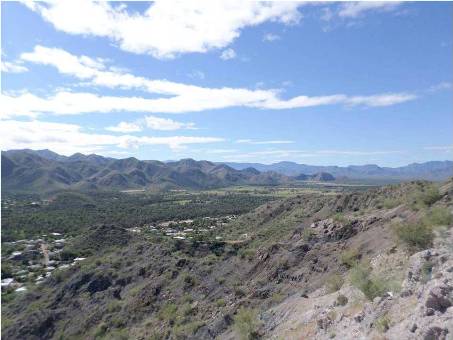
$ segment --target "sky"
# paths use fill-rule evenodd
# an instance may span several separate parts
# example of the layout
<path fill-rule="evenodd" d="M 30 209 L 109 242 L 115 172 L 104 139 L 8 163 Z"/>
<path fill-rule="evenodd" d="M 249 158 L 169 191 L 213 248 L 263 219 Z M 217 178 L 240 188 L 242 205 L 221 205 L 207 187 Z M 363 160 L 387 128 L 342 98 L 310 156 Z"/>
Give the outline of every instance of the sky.
<path fill-rule="evenodd" d="M 269 163 L 287 161 L 317 165 L 377 164 L 383 166 L 400 166 L 415 162 L 453 159 L 453 2 L 270 2 L 216 1 L 178 2 L 174 1 L 97 3 L 79 0 L 47 3 L 26 1 L 1 3 L 1 86 L 0 135 L 1 149 L 49 149 L 62 154 L 93 153 L 116 158 L 135 157 L 141 159 L 174 160 L 184 158 L 204 159 L 222 162 L 252 162 Z"/>

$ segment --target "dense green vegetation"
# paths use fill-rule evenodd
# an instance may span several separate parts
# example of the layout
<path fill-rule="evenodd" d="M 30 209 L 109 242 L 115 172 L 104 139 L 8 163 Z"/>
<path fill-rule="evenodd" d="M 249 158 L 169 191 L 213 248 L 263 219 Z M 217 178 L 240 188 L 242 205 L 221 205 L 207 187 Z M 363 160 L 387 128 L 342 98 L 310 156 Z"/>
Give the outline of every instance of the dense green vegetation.
<path fill-rule="evenodd" d="M 40 202 L 32 205 L 30 198 L 19 198 L 7 200 L 10 204 L 6 206 L 2 203 L 2 241 L 9 241 L 33 237 L 50 232 L 58 232 L 70 235 L 77 235 L 81 228 L 99 223 L 112 224 L 129 228 L 143 225 L 143 224 L 175 219 L 184 219 L 210 216 L 214 217 L 219 216 L 245 213 L 268 201 L 273 200 L 274 196 L 267 194 L 250 195 L 246 193 L 232 191 L 227 193 L 184 192 L 152 193 L 131 194 L 116 192 L 93 192 L 89 193 L 71 192 L 62 192 L 49 202 Z"/>

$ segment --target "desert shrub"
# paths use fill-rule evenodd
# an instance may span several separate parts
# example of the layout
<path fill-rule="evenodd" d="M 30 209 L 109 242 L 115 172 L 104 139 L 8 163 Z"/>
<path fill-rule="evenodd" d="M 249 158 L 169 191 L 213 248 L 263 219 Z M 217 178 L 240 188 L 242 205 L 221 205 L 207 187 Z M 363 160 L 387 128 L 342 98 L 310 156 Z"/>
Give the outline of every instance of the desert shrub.
<path fill-rule="evenodd" d="M 73 250 L 65 249 L 60 252 L 60 259 L 63 261 L 72 261 L 72 260 L 80 255 L 79 253 Z"/>
<path fill-rule="evenodd" d="M 337 274 L 332 274 L 334 275 L 329 276 L 326 281 L 326 287 L 328 292 L 331 293 L 338 291 L 342 286 L 344 282 L 344 281 L 343 277 Z"/>
<path fill-rule="evenodd" d="M 96 329 L 94 333 L 95 340 L 97 338 L 101 338 L 105 335 L 108 328 L 108 327 L 103 321 Z"/>
<path fill-rule="evenodd" d="M 185 274 L 183 277 L 183 281 L 186 288 L 189 288 L 195 286 L 197 283 L 197 281 L 195 277 L 189 274 Z"/>
<path fill-rule="evenodd" d="M 190 322 L 179 325 L 173 327 L 173 332 L 177 340 L 178 339 L 187 339 L 187 335 L 192 335 L 197 332 L 197 330 L 205 325 L 205 323 L 201 321 L 192 321 L 194 322 Z M 158 337 L 160 338 L 155 338 L 158 339 L 163 339 L 163 337 Z"/>
<path fill-rule="evenodd" d="M 430 206 L 436 202 L 441 198 L 438 188 L 434 185 L 430 185 L 422 188 L 418 190 L 409 196 L 410 202 L 409 206 L 416 211 L 423 209 Z"/>
<path fill-rule="evenodd" d="M 384 333 L 390 328 L 390 320 L 388 316 L 389 315 L 386 315 L 382 316 L 375 321 L 375 327 L 379 332 Z"/>
<path fill-rule="evenodd" d="M 353 267 L 358 261 L 360 257 L 360 255 L 359 251 L 355 248 L 351 248 L 342 252 L 340 258 L 341 263 L 349 268 Z"/>
<path fill-rule="evenodd" d="M 332 217 L 333 221 L 343 224 L 347 223 L 348 221 L 348 220 L 344 215 L 340 213 L 337 213 Z"/>
<path fill-rule="evenodd" d="M 422 201 L 425 205 L 429 206 L 433 204 L 438 201 L 441 197 L 439 190 L 436 186 L 432 185 L 430 185 L 421 192 L 420 197 Z"/>
<path fill-rule="evenodd" d="M 107 304 L 106 309 L 108 313 L 112 313 L 117 312 L 121 310 L 121 302 L 117 301 L 112 301 Z"/>
<path fill-rule="evenodd" d="M 342 306 L 346 305 L 348 303 L 348 299 L 345 295 L 341 294 L 339 294 L 336 300 L 336 304 Z"/>
<path fill-rule="evenodd" d="M 447 208 L 439 207 L 435 207 L 430 210 L 430 212 L 425 216 L 424 220 L 425 224 L 437 226 L 441 225 L 446 226 L 450 225 L 453 221 L 453 217 L 451 211 Z"/>
<path fill-rule="evenodd" d="M 256 249 L 250 248 L 241 248 L 238 252 L 239 257 L 242 259 L 246 259 L 250 260 L 254 258 L 256 251 Z"/>
<path fill-rule="evenodd" d="M 432 271 L 434 265 L 431 261 L 428 261 L 424 262 L 421 268 L 421 280 L 424 284 L 425 283 L 431 279 Z"/>
<path fill-rule="evenodd" d="M 388 290 L 387 281 L 382 278 L 370 275 L 372 270 L 369 264 L 370 263 L 362 262 L 354 266 L 351 270 L 349 276 L 352 285 L 361 290 L 368 299 L 372 300 L 376 297 L 381 296 Z"/>
<path fill-rule="evenodd" d="M 238 297 L 244 297 L 246 295 L 245 291 L 241 288 L 239 287 L 235 287 L 234 292 L 235 296 Z"/>
<path fill-rule="evenodd" d="M 173 303 L 167 303 L 162 307 L 158 313 L 158 318 L 161 320 L 165 321 L 169 321 L 171 322 L 175 320 L 177 315 L 177 306 Z"/>
<path fill-rule="evenodd" d="M 216 302 L 216 306 L 219 307 L 224 307 L 226 304 L 225 300 L 222 298 L 218 299 Z"/>
<path fill-rule="evenodd" d="M 401 201 L 397 199 L 388 198 L 383 201 L 383 207 L 387 209 L 391 209 L 396 207 L 401 204 Z"/>
<path fill-rule="evenodd" d="M 190 303 L 184 303 L 180 308 L 180 313 L 178 314 L 182 314 L 182 315 L 187 317 L 188 316 L 196 314 L 197 310 L 197 308 L 196 307 L 192 307 L 192 304 Z"/>
<path fill-rule="evenodd" d="M 272 294 L 272 299 L 271 297 L 272 303 L 277 304 L 281 302 L 285 299 L 287 295 L 279 292 Z"/>
<path fill-rule="evenodd" d="M 308 242 L 309 241 L 313 240 L 315 236 L 315 232 L 310 228 L 306 227 L 308 228 L 304 228 L 302 236 L 303 240 Z"/>
<path fill-rule="evenodd" d="M 259 325 L 257 314 L 255 310 L 245 308 L 241 308 L 237 313 L 234 318 L 234 327 L 240 338 L 244 340 L 256 339 L 258 336 L 257 332 Z"/>
<path fill-rule="evenodd" d="M 9 264 L 7 264 L 3 262 L 1 266 L 1 277 L 2 279 L 7 278 L 13 277 L 12 271 L 13 273 L 13 267 Z"/>
<path fill-rule="evenodd" d="M 434 236 L 432 228 L 426 224 L 422 222 L 413 223 L 401 224 L 395 226 L 395 232 L 399 240 L 405 244 L 412 250 L 422 250 L 427 248 L 431 246 Z"/>

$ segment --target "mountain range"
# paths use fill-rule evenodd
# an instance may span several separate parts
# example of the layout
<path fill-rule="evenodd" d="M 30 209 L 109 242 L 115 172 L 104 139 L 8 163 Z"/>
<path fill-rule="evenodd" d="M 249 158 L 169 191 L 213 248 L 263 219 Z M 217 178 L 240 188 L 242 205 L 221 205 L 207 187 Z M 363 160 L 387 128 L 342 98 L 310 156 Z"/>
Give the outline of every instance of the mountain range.
<path fill-rule="evenodd" d="M 413 163 L 405 166 L 392 168 L 390 167 L 381 167 L 375 164 L 363 165 L 351 165 L 346 167 L 334 166 L 317 166 L 285 161 L 271 164 L 251 163 L 238 163 L 230 162 L 225 164 L 237 170 L 252 167 L 260 171 L 273 171 L 288 176 L 299 176 L 300 174 L 311 175 L 322 173 L 328 173 L 338 179 L 344 178 L 355 179 L 392 180 L 404 180 L 421 179 L 439 181 L 445 180 L 453 176 L 453 161 L 431 161 L 423 163 Z"/>
<path fill-rule="evenodd" d="M 286 162 L 282 162 L 269 165 L 254 163 L 218 163 L 202 160 L 184 159 L 177 161 L 164 162 L 153 160 L 139 160 L 135 158 L 116 159 L 93 154 L 87 155 L 77 153 L 71 156 L 63 156 L 49 150 L 25 150 L 2 151 L 1 164 L 2 191 L 37 191 L 44 192 L 62 189 L 115 189 L 119 190 L 148 188 L 161 189 L 183 188 L 192 189 L 204 189 L 237 185 L 273 185 L 289 183 L 295 181 L 310 181 L 323 182 L 346 179 L 401 180 L 417 179 L 444 180 L 453 176 L 453 161 L 436 161 L 396 168 L 381 167 L 374 165 L 340 167 L 336 166 L 315 166 Z"/>
<path fill-rule="evenodd" d="M 184 159 L 177 161 L 164 163 L 159 161 L 142 161 L 135 158 L 115 159 L 92 154 L 86 155 L 78 153 L 68 157 L 60 155 L 49 150 L 26 150 L 11 150 L 2 152 L 2 189 L 9 191 L 51 191 L 61 189 L 135 189 L 150 188 L 163 189 L 180 188 L 203 189 L 243 184 L 272 185 L 284 183 L 291 180 L 288 176 L 273 172 L 261 172 L 251 168 L 236 170 L 224 164 L 218 164 L 207 161 L 196 161 L 192 159 Z"/>

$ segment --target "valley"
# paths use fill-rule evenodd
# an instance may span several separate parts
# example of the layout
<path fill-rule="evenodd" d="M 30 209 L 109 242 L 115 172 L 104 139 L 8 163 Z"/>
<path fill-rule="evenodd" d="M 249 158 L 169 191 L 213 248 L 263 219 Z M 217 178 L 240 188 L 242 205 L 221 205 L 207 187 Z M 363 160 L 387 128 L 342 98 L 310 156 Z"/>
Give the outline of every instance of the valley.
<path fill-rule="evenodd" d="M 297 338 L 304 336 L 316 339 L 347 338 L 353 331 L 357 338 L 386 337 L 404 339 L 419 338 L 428 339 L 428 334 L 446 334 L 450 331 L 453 282 L 448 270 L 453 264 L 451 241 L 453 181 L 439 183 L 419 181 L 383 186 L 365 184 L 307 183 L 260 186 L 243 185 L 199 190 L 192 189 L 107 191 L 103 190 L 85 191 L 64 190 L 40 193 L 8 193 L 2 198 L 2 335 L 9 339 L 217 339 Z M 425 289 L 434 292 L 435 300 L 424 293 Z M 407 309 L 396 312 L 400 305 Z"/>

